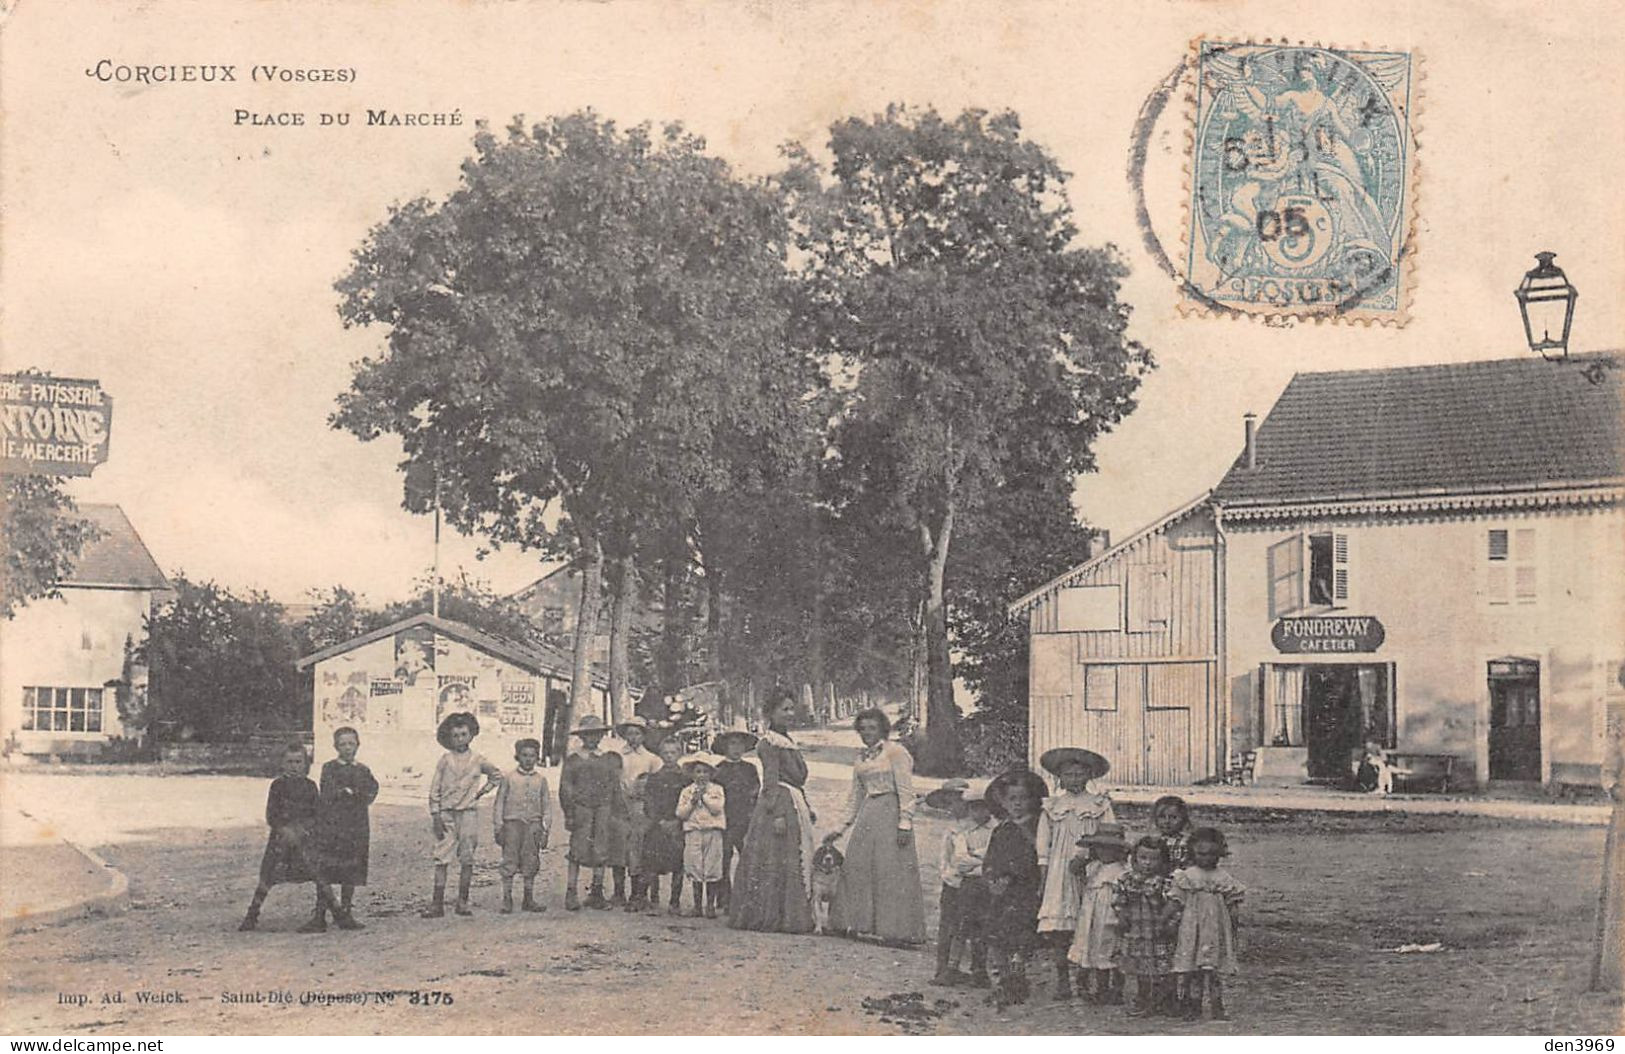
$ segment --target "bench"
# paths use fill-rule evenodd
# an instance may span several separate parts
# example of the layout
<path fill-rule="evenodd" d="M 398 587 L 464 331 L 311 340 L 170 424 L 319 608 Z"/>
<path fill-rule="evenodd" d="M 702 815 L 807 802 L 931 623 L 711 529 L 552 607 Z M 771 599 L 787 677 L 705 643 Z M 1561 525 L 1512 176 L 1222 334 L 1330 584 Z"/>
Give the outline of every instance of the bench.
<path fill-rule="evenodd" d="M 1434 784 L 1439 793 L 1448 793 L 1451 788 L 1454 766 L 1456 759 L 1454 755 L 1399 752 L 1387 752 L 1392 771 L 1395 791 L 1415 789 L 1416 784 Z"/>

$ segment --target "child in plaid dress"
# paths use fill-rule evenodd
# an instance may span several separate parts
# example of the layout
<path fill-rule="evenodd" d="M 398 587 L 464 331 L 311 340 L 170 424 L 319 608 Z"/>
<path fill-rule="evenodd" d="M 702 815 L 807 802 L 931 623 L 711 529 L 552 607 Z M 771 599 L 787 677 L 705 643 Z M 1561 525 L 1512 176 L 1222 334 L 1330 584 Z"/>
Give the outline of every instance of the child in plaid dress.
<path fill-rule="evenodd" d="M 1165 845 L 1156 837 L 1144 837 L 1136 844 L 1132 856 L 1131 870 L 1114 883 L 1112 902 L 1119 923 L 1119 968 L 1123 974 L 1135 978 L 1136 988 L 1134 1001 L 1129 1011 L 1130 1016 L 1139 1017 L 1150 1014 L 1165 1002 L 1167 983 L 1171 970 L 1179 912 L 1178 902 L 1169 899 L 1168 857 Z"/>

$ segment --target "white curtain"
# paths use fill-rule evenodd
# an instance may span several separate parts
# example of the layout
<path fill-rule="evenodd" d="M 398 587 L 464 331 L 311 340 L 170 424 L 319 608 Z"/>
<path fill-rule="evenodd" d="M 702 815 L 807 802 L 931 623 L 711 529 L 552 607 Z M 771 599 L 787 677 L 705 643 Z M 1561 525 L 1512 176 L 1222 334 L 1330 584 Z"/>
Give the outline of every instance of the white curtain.
<path fill-rule="evenodd" d="M 1266 684 L 1266 726 L 1265 745 L 1275 745 L 1281 742 L 1283 731 L 1286 745 L 1299 746 L 1304 744 L 1302 723 L 1303 705 L 1303 666 L 1272 664 L 1268 669 Z"/>
<path fill-rule="evenodd" d="M 1386 701 L 1378 697 L 1378 668 L 1374 666 L 1362 666 L 1357 669 L 1357 679 L 1362 718 L 1362 742 L 1373 739 L 1386 748 L 1389 744 L 1391 731 L 1388 727 L 1388 715 L 1386 711 Z"/>

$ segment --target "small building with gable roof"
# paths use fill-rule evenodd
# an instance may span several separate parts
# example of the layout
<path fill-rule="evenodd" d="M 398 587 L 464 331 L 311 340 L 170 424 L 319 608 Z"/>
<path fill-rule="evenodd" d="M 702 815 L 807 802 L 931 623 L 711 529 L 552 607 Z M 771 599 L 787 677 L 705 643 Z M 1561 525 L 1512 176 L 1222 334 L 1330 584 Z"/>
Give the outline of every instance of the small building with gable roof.
<path fill-rule="evenodd" d="M 119 505 L 80 503 L 76 515 L 94 525 L 98 535 L 84 546 L 70 574 L 57 585 L 58 596 L 35 599 L 19 608 L 12 619 L 0 624 L 0 737 L 9 752 L 38 756 L 99 754 L 108 741 L 123 734 L 115 693 L 124 676 L 126 640 L 139 646 L 155 602 L 171 591 L 169 582 Z"/>

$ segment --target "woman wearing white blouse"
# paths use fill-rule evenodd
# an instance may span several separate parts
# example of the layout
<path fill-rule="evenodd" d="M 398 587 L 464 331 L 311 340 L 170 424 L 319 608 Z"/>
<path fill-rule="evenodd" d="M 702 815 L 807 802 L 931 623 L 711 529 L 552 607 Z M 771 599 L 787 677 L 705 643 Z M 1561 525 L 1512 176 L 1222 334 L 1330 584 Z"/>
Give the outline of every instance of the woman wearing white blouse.
<path fill-rule="evenodd" d="M 904 747 L 887 739 L 891 724 L 882 711 L 873 709 L 858 713 L 853 724 L 865 746 L 854 765 L 851 797 L 845 825 L 823 839 L 831 843 L 850 830 L 844 863 L 831 909 L 830 924 L 834 931 L 901 944 L 917 944 L 925 940 L 924 904 L 919 878 L 919 867 L 912 831 L 915 797 L 912 778 L 913 759 Z"/>

